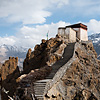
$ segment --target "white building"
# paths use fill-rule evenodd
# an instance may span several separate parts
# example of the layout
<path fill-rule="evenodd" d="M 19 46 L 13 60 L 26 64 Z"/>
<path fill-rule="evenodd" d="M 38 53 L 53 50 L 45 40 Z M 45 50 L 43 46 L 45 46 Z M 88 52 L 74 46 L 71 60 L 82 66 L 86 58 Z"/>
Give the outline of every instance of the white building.
<path fill-rule="evenodd" d="M 58 34 L 62 35 L 60 36 L 65 36 L 69 41 L 70 42 L 76 42 L 76 40 L 78 40 L 82 41 L 80 40 L 84 41 L 88 41 L 87 28 L 87 26 L 81 23 L 77 24 L 71 25 L 70 26 L 62 27 L 58 28 Z"/>

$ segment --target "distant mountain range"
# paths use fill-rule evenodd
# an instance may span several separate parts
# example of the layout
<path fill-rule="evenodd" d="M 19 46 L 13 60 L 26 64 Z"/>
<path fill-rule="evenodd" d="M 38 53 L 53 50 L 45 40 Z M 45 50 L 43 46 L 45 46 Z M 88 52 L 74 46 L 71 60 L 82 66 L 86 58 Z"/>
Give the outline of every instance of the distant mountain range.
<path fill-rule="evenodd" d="M 94 48 L 96 51 L 98 55 L 98 59 L 100 59 L 100 33 L 95 33 L 97 34 L 93 34 L 89 36 L 88 35 L 89 40 L 92 40 L 94 47 Z"/>
<path fill-rule="evenodd" d="M 5 60 L 9 59 L 10 55 L 12 57 L 18 57 L 19 59 L 19 66 L 22 66 L 23 62 L 24 58 L 25 59 L 27 51 L 29 48 L 23 47 L 12 46 L 3 44 L 3 45 L 0 46 L 0 61 L 2 64 Z M 90 41 L 91 39 L 93 42 L 94 48 L 96 51 L 98 55 L 98 59 L 100 59 L 100 33 L 96 34 L 93 34 L 88 37 Z"/>
<path fill-rule="evenodd" d="M 2 64 L 5 60 L 9 59 L 10 55 L 12 57 L 18 57 L 19 59 L 19 66 L 22 66 L 23 61 L 26 55 L 26 53 L 28 49 L 29 48 L 22 47 L 12 46 L 3 44 L 3 45 L 0 46 L 0 61 Z"/>

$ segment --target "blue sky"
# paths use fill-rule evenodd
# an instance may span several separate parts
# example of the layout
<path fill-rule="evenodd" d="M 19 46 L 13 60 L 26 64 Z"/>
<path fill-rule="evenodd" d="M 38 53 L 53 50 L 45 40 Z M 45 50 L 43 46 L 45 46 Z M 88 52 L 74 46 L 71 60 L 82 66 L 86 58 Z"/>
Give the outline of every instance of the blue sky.
<path fill-rule="evenodd" d="M 13 45 L 29 47 L 34 47 L 35 44 L 40 43 L 40 42 L 42 38 L 46 39 L 46 35 L 49 29 L 49 38 L 51 37 L 55 37 L 55 36 L 57 33 L 57 28 L 61 26 L 65 26 L 70 24 L 74 24 L 80 22 L 81 22 L 87 25 L 88 27 L 88 35 L 90 35 L 94 33 L 100 33 L 100 1 L 98 0 L 0 0 L 0 45 L 6 44 L 9 45 Z"/>

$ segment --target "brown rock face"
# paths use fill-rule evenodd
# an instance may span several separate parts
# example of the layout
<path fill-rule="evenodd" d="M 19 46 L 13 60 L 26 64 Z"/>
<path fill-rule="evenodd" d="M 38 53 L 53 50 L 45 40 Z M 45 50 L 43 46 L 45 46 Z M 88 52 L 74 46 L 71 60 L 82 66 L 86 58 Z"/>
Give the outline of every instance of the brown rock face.
<path fill-rule="evenodd" d="M 0 76 L 1 74 L 1 70 L 2 64 L 0 62 Z"/>
<path fill-rule="evenodd" d="M 5 61 L 5 62 L 2 66 L 2 81 L 8 78 L 6 77 L 11 74 L 16 70 L 18 62 L 18 58 L 16 57 L 17 58 L 11 57 L 9 57 L 9 60 Z"/>
<path fill-rule="evenodd" d="M 36 68 L 40 68 L 46 65 L 50 66 L 56 62 L 56 61 L 60 59 L 63 53 L 64 49 L 66 46 L 66 44 L 62 41 L 64 40 L 58 37 L 54 38 L 52 38 L 48 40 L 45 40 L 43 39 L 41 44 L 40 45 L 36 45 L 33 52 L 32 50 L 31 52 L 31 49 L 29 49 L 23 64 L 23 73 L 28 73 L 32 70 Z"/>
<path fill-rule="evenodd" d="M 100 61 L 98 60 L 97 59 L 97 55 L 93 47 L 93 46 L 92 42 L 84 42 L 80 43 L 77 43 L 75 44 L 73 57 L 63 66 L 60 68 L 54 77 L 52 81 L 49 82 L 46 86 L 45 92 L 44 95 L 44 100 L 54 100 L 52 99 L 61 100 L 100 100 Z"/>
<path fill-rule="evenodd" d="M 16 77 L 17 79 L 20 74 L 20 72 L 18 66 L 17 67 L 18 61 L 18 57 L 14 58 L 15 57 L 9 57 L 9 60 L 5 61 L 6 62 L 2 65 L 1 72 L 2 84 L 2 88 L 5 88 L 8 92 L 9 90 L 9 95 L 12 96 L 13 96 L 14 91 L 15 91 L 17 83 L 16 85 Z M 7 100 L 7 98 L 4 92 L 2 92 L 2 100 Z"/>
<path fill-rule="evenodd" d="M 0 86 L 1 84 L 1 70 L 2 64 L 0 62 Z"/>

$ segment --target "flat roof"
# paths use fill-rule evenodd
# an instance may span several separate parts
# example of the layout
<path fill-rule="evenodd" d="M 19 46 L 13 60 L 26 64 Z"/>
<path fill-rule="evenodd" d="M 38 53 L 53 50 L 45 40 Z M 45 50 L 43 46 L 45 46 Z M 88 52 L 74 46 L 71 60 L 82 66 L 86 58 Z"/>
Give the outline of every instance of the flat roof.
<path fill-rule="evenodd" d="M 77 23 L 79 24 L 75 24 L 64 27 L 60 27 L 57 29 L 65 29 L 69 27 L 74 28 L 82 28 L 86 30 L 88 29 L 87 26 L 81 23 Z"/>
<path fill-rule="evenodd" d="M 77 23 L 79 24 L 75 24 L 67 26 L 65 28 L 69 27 L 74 28 L 82 28 L 86 30 L 87 30 L 87 26 L 81 23 Z"/>
<path fill-rule="evenodd" d="M 65 29 L 67 27 L 60 27 L 57 29 Z"/>

